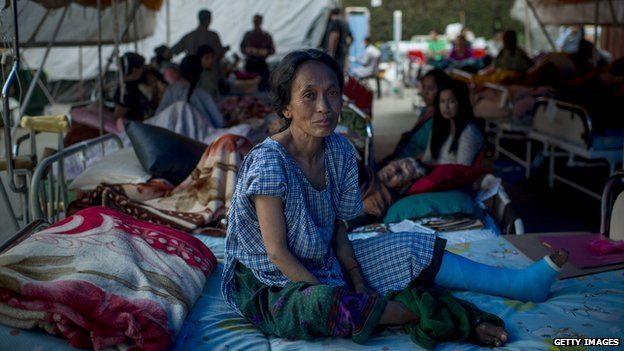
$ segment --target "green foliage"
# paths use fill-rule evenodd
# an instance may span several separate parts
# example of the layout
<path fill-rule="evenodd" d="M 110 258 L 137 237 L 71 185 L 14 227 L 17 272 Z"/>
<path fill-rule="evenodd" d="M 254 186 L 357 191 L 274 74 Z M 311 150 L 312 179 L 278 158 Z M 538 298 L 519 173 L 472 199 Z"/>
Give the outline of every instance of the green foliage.
<path fill-rule="evenodd" d="M 343 8 L 354 6 L 365 7 L 369 8 L 371 15 L 371 34 L 375 42 L 392 40 L 393 11 L 401 10 L 403 14 L 403 39 L 407 40 L 414 35 L 428 34 L 432 29 L 442 34 L 447 24 L 461 22 L 463 15 L 467 27 L 471 29 L 476 36 L 491 37 L 495 29 L 513 29 L 522 34 L 523 27 L 521 23 L 511 18 L 509 12 L 515 0 L 383 0 L 382 7 L 370 8 L 371 0 L 342 0 Z"/>

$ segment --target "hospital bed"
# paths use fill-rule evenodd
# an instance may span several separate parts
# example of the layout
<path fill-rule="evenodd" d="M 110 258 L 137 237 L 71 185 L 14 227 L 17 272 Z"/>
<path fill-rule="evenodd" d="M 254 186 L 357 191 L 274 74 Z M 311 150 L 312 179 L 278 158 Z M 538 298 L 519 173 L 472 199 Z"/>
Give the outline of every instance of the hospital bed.
<path fill-rule="evenodd" d="M 504 350 L 553 350 L 553 338 L 570 337 L 616 337 L 621 335 L 624 324 L 624 269 L 557 281 L 552 287 L 549 299 L 542 303 L 524 303 L 514 300 L 472 292 L 457 292 L 457 296 L 474 303 L 482 309 L 498 315 L 505 321 L 510 338 Z M 220 291 L 220 282 L 223 271 L 224 239 L 195 235 L 214 253 L 218 260 L 217 270 L 208 278 L 201 294 L 188 315 L 171 350 L 364 350 L 387 350 L 420 349 L 399 329 L 388 329 L 370 339 L 366 345 L 355 344 L 348 339 L 336 338 L 322 338 L 312 341 L 290 340 L 264 336 L 247 321 L 233 312 L 225 303 Z M 451 251 L 480 262 L 511 267 L 523 267 L 531 263 L 529 259 L 501 236 L 489 239 L 453 244 L 446 247 Z M 16 351 L 27 350 L 75 350 L 64 339 L 48 334 L 41 330 L 25 330 L 0 325 L 0 345 Z M 477 350 L 482 348 L 471 344 L 450 342 L 439 345 L 435 350 Z M 21 232 L 23 238 L 33 231 L 46 226 L 39 222 Z"/>
<path fill-rule="evenodd" d="M 472 292 L 458 292 L 457 296 L 475 303 L 482 309 L 499 315 L 505 322 L 510 335 L 506 350 L 549 350 L 553 348 L 552 339 L 558 337 L 593 337 L 622 335 L 624 323 L 624 269 L 584 277 L 557 281 L 551 291 L 550 299 L 543 303 L 528 303 Z M 184 324 L 170 350 L 293 350 L 337 350 L 420 349 L 407 336 L 397 329 L 388 329 L 375 336 L 365 345 L 357 345 L 348 339 L 332 338 L 320 338 L 314 341 L 297 341 L 264 336 L 247 321 L 233 312 L 225 303 L 220 291 L 225 239 L 193 234 L 212 250 L 219 262 L 215 272 L 210 275 L 200 296 L 187 316 Z M 482 230 L 448 234 L 449 250 L 480 262 L 511 267 L 522 267 L 530 264 L 531 260 L 488 226 Z M 75 350 L 65 340 L 40 330 L 23 330 L 0 325 L 0 346 L 9 346 L 14 350 Z M 59 199 L 58 195 L 43 197 L 42 185 L 52 180 L 42 178 L 39 185 L 31 187 L 33 200 L 31 204 L 38 204 L 41 208 L 32 211 L 47 219 L 61 218 L 63 206 L 50 204 L 50 198 Z M 38 179 L 46 173 L 44 169 L 50 169 L 67 155 L 84 152 L 84 148 L 117 139 L 112 135 L 106 135 L 90 142 L 73 146 L 56 155 L 41 162 L 42 170 L 34 172 Z M 484 206 L 489 206 L 494 220 L 498 222 L 510 211 L 509 198 L 501 187 L 494 187 L 495 195 L 484 202 Z M 41 218 L 17 234 L 0 248 L 1 252 L 49 224 Z M 437 350 L 476 350 L 480 347 L 471 344 L 443 343 Z M 391 230 L 385 232 L 365 231 L 350 235 L 350 240 L 358 240 L 375 235 L 393 235 Z M 511 223 L 509 233 L 524 233 L 521 223 L 516 217 Z M 606 213 L 614 213 L 609 204 Z"/>
<path fill-rule="evenodd" d="M 540 98 L 535 113 L 532 129 L 529 135 L 530 140 L 541 143 L 549 162 L 548 183 L 551 188 L 556 180 L 572 187 L 600 201 L 600 194 L 561 175 L 557 170 L 556 159 L 563 157 L 567 158 L 566 167 L 591 167 L 607 164 L 609 168 L 609 175 L 614 173 L 618 164 L 624 162 L 624 133 L 612 135 L 600 135 L 593 130 L 591 116 L 580 106 L 552 99 Z M 530 153 L 527 153 L 527 158 L 530 162 Z M 524 167 L 530 168 L 530 163 Z"/>

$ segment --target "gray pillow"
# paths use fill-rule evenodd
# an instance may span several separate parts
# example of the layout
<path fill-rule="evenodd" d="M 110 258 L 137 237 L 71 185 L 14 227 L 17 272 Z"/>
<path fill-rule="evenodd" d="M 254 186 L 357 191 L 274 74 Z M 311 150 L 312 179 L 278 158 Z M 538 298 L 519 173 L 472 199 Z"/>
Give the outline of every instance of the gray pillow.
<path fill-rule="evenodd" d="M 200 160 L 208 145 L 160 127 L 150 125 L 135 121 L 129 121 L 126 125 L 126 133 L 131 141 L 138 159 L 144 168 L 155 178 L 163 178 L 175 185 L 181 183 L 193 171 Z"/>

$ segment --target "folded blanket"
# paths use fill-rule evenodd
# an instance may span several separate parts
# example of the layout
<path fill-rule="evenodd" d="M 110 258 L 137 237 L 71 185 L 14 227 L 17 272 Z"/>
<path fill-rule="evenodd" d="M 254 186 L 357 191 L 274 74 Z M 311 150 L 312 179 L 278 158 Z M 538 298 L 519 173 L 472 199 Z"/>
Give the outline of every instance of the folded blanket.
<path fill-rule="evenodd" d="M 19 328 L 39 327 L 68 339 L 76 347 L 102 349 L 115 346 L 132 349 L 165 350 L 172 344 L 186 316 L 200 294 L 209 274 L 213 272 L 217 264 L 214 255 L 200 241 L 185 233 L 137 220 L 110 209 L 94 207 L 82 211 L 44 230 L 32 235 L 0 256 L 0 323 Z"/>
<path fill-rule="evenodd" d="M 119 210 L 140 219 L 186 231 L 211 235 L 224 236 L 226 231 L 217 228 L 219 221 L 225 217 L 235 188 L 237 172 L 244 157 L 252 147 L 251 143 L 244 137 L 228 134 L 219 138 L 206 149 L 196 168 L 189 177 L 175 188 L 164 180 L 154 180 L 144 184 L 102 184 L 95 190 L 85 194 L 76 202 L 71 205 L 70 211 L 91 206 L 101 205 Z"/>

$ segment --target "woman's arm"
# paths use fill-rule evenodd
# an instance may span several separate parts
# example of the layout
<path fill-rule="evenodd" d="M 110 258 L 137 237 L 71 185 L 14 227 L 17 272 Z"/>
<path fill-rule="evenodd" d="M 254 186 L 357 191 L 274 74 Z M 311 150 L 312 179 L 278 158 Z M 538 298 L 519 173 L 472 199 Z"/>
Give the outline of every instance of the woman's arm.
<path fill-rule="evenodd" d="M 456 163 L 468 166 L 472 166 L 477 155 L 483 146 L 483 136 L 479 130 L 475 125 L 469 124 L 463 130 L 458 141 L 457 149 L 456 153 L 457 157 Z"/>
<path fill-rule="evenodd" d="M 262 236 L 270 261 L 275 264 L 280 271 L 292 282 L 307 282 L 315 284 L 320 284 L 319 280 L 293 255 L 288 246 L 286 224 L 282 200 L 276 197 L 262 196 L 255 196 L 255 206 Z"/>
<path fill-rule="evenodd" d="M 347 229 L 346 222 L 340 220 L 336 220 L 334 225 L 333 242 L 335 254 L 348 277 L 355 291 L 359 293 L 377 294 L 370 289 L 366 283 L 361 271 L 360 267 L 355 257 L 353 249 L 347 235 Z"/>

